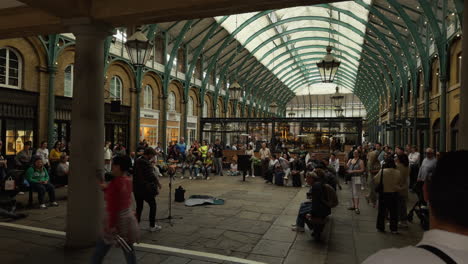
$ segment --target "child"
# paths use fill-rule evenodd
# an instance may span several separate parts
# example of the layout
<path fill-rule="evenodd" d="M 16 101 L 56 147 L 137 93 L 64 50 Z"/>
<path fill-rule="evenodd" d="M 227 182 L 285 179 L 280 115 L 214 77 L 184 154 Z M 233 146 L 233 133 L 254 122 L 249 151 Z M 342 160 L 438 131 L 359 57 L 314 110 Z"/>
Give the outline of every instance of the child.
<path fill-rule="evenodd" d="M 202 177 L 201 172 L 202 168 L 204 167 L 203 163 L 201 159 L 201 157 L 197 157 L 193 167 L 194 172 L 193 176 L 190 176 L 189 178 L 190 180 L 195 179 L 198 177 Z"/>
<path fill-rule="evenodd" d="M 232 164 L 231 162 L 229 174 L 231 176 L 239 176 L 240 174 L 239 170 L 238 172 L 238 167 L 237 160 L 233 159 Z"/>

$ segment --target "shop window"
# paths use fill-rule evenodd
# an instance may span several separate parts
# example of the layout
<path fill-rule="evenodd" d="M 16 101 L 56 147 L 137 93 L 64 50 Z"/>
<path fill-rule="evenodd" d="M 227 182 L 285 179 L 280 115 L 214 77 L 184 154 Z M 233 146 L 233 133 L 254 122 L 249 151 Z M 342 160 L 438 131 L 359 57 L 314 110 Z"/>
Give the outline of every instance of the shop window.
<path fill-rule="evenodd" d="M 179 128 L 169 128 L 168 126 L 167 133 L 167 140 L 170 142 L 177 142 L 179 138 Z"/>
<path fill-rule="evenodd" d="M 122 98 L 122 80 L 117 76 L 113 76 L 111 80 L 110 87 L 110 98 L 114 100 L 121 100 Z"/>
<path fill-rule="evenodd" d="M 73 93 L 73 80 L 74 74 L 73 76 L 74 68 L 73 64 L 71 64 L 67 66 L 64 71 L 64 96 L 68 97 L 72 97 Z"/>
<path fill-rule="evenodd" d="M 21 72 L 22 65 L 20 57 L 18 53 L 11 49 L 7 48 L 0 48 L 0 85 L 3 87 L 20 89 Z"/>
<path fill-rule="evenodd" d="M 175 111 L 176 109 L 176 97 L 174 92 L 170 92 L 168 98 L 168 111 Z"/>
<path fill-rule="evenodd" d="M 192 97 L 190 95 L 188 100 L 187 107 L 187 112 L 188 116 L 193 116 L 194 114 L 194 101 Z"/>
<path fill-rule="evenodd" d="M 157 132 L 158 128 L 155 126 L 142 126 L 140 129 L 140 139 L 145 139 L 147 142 L 149 146 L 153 147 L 157 146 Z"/>
<path fill-rule="evenodd" d="M 195 141 L 197 137 L 196 133 L 196 129 L 190 129 L 189 127 L 188 132 L 188 142 L 187 142 L 189 146 Z"/>
<path fill-rule="evenodd" d="M 6 155 L 14 155 L 23 149 L 24 143 L 29 141 L 33 142 L 34 135 L 33 126 L 33 122 L 24 120 L 6 120 L 6 138 L 5 136 L 6 142 Z"/>
<path fill-rule="evenodd" d="M 148 109 L 152 109 L 153 107 L 153 91 L 151 86 L 150 85 L 146 85 L 145 87 L 144 94 L 144 108 Z"/>

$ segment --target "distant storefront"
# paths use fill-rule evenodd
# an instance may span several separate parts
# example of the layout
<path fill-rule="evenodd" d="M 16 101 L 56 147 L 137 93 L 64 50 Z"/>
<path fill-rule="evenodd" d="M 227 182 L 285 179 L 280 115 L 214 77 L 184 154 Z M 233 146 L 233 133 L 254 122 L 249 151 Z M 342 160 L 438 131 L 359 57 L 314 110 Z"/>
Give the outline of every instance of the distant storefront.
<path fill-rule="evenodd" d="M 140 140 L 141 140 L 145 139 L 149 146 L 153 147 L 157 146 L 158 138 L 158 131 L 159 111 L 157 110 L 145 109 L 141 109 L 140 112 Z"/>

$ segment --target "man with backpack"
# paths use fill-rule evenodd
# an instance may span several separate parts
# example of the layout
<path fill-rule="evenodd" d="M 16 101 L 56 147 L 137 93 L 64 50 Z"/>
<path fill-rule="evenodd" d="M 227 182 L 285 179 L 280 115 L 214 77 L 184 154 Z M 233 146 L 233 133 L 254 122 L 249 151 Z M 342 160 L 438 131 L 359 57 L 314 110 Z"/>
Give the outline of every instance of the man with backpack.
<path fill-rule="evenodd" d="M 336 193 L 332 187 L 324 183 L 324 179 L 319 177 L 315 172 L 309 172 L 306 177 L 306 181 L 311 187 L 307 195 L 307 201 L 303 202 L 300 207 L 296 221 L 296 223 L 291 230 L 298 232 L 305 232 L 305 224 L 308 217 L 325 218 L 331 214 L 331 208 L 337 207 L 338 201 Z"/>

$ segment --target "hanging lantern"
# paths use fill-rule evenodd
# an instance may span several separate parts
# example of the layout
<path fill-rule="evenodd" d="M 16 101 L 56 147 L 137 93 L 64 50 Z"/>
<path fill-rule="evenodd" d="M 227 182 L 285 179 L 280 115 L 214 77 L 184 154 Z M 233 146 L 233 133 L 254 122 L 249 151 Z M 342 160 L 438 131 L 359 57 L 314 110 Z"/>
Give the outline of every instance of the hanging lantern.
<path fill-rule="evenodd" d="M 139 29 L 133 35 L 129 37 L 125 43 L 126 49 L 130 58 L 131 64 L 139 66 L 144 66 L 148 60 L 153 46 L 151 42 L 147 38 Z"/>
<path fill-rule="evenodd" d="M 334 80 L 336 74 L 340 65 L 340 62 L 334 58 L 335 57 L 331 54 L 332 48 L 332 46 L 327 46 L 327 53 L 322 60 L 317 63 L 317 65 L 323 83 L 332 83 Z"/>
<path fill-rule="evenodd" d="M 331 95 L 331 100 L 334 107 L 339 107 L 341 108 L 344 98 L 344 96 L 339 93 L 339 88 L 337 85 L 335 94 L 332 97 Z"/>
<path fill-rule="evenodd" d="M 344 111 L 343 108 L 340 107 L 336 107 L 335 110 L 336 117 L 344 117 L 343 114 Z"/>
<path fill-rule="evenodd" d="M 276 102 L 274 102 L 270 104 L 269 108 L 270 112 L 276 114 L 276 112 L 278 108 L 278 106 Z"/>
<path fill-rule="evenodd" d="M 237 81 L 234 81 L 230 86 L 228 89 L 229 94 L 229 98 L 232 100 L 239 100 L 242 95 L 243 90 L 240 85 Z"/>

